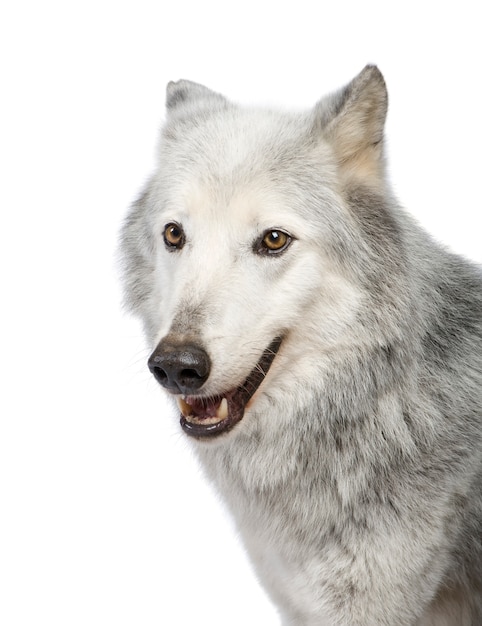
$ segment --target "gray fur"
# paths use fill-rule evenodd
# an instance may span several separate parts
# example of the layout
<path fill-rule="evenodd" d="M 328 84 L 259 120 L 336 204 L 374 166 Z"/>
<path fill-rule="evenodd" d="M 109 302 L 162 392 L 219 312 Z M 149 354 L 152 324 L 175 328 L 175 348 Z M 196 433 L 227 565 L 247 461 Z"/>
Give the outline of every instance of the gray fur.
<path fill-rule="evenodd" d="M 185 81 L 168 84 L 168 114 L 159 149 L 159 167 L 125 221 L 122 236 L 126 305 L 142 319 L 151 348 L 168 335 L 197 341 L 209 351 L 214 369 L 205 385 L 208 396 L 240 384 L 274 335 L 285 337 L 277 357 L 239 425 L 212 441 L 192 441 L 203 466 L 232 511 L 258 575 L 288 625 L 371 626 L 476 626 L 482 624 L 482 275 L 479 268 L 439 246 L 396 204 L 384 175 L 383 127 L 387 108 L 386 86 L 378 69 L 370 65 L 343 90 L 320 101 L 311 112 L 296 114 L 241 108 L 204 87 Z M 253 236 L 265 210 L 277 216 L 275 198 L 280 198 L 280 229 L 292 210 L 299 233 L 287 252 L 275 259 L 261 259 L 253 253 Z M 182 251 L 167 255 L 162 243 L 163 224 L 185 216 L 187 241 Z M 238 221 L 240 204 L 255 215 L 244 228 Z"/>

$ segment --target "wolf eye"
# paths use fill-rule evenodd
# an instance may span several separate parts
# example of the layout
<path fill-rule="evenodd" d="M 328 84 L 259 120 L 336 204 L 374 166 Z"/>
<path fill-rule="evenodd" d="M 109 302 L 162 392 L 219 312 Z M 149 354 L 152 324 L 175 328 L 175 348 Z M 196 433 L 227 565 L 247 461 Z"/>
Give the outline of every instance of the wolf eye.
<path fill-rule="evenodd" d="M 278 229 L 273 229 L 265 232 L 260 240 L 255 244 L 255 251 L 259 254 L 274 254 L 283 252 L 290 244 L 293 238 L 287 233 Z"/>
<path fill-rule="evenodd" d="M 169 249 L 181 249 L 185 242 L 185 235 L 183 230 L 181 226 L 175 222 L 171 222 L 166 225 L 164 229 L 163 236 L 165 244 Z"/>

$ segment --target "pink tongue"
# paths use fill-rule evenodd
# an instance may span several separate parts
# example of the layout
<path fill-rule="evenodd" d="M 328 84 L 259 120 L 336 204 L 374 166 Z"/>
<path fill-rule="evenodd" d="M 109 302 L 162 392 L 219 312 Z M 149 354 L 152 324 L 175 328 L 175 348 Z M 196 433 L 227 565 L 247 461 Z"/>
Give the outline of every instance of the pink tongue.
<path fill-rule="evenodd" d="M 199 419 L 205 419 L 211 417 L 216 417 L 216 413 L 219 406 L 221 402 L 222 398 L 211 398 L 213 399 L 206 398 L 204 399 L 188 396 L 185 401 L 191 406 L 193 415 Z"/>

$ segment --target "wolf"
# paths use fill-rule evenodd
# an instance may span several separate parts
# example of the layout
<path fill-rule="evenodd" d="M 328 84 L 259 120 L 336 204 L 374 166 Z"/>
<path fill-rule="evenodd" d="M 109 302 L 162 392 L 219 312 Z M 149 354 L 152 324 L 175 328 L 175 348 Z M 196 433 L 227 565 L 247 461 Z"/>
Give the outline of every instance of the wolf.
<path fill-rule="evenodd" d="M 482 613 L 482 274 L 479 267 L 438 245 L 398 204 L 387 180 L 384 129 L 388 103 L 385 80 L 376 66 L 369 65 L 345 87 L 321 99 L 311 110 L 299 112 L 240 106 L 202 85 L 185 80 L 169 83 L 156 170 L 125 220 L 120 237 L 127 307 L 142 320 L 151 355 L 147 366 L 166 393 L 206 473 L 232 513 L 256 573 L 287 626 L 481 626 Z"/>

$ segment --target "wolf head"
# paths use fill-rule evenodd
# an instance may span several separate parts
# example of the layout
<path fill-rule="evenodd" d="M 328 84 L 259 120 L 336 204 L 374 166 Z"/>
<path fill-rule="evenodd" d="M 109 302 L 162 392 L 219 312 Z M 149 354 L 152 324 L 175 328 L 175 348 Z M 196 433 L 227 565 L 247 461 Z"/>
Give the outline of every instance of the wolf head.
<path fill-rule="evenodd" d="M 237 106 L 203 86 L 184 80 L 167 86 L 167 119 L 162 131 L 157 169 L 139 200 L 133 204 L 122 233 L 126 302 L 142 318 L 152 353 L 148 363 L 153 375 L 179 404 L 183 429 L 194 437 L 210 439 L 222 433 L 250 430 L 268 410 L 283 419 L 282 401 L 285 385 L 297 389 L 300 397 L 335 356 L 362 344 L 389 343 L 401 330 L 399 315 L 406 290 L 403 256 L 402 233 L 384 178 L 383 131 L 387 108 L 387 94 L 383 77 L 375 66 L 367 66 L 352 82 L 338 92 L 321 100 L 310 112 L 292 114 Z"/>

